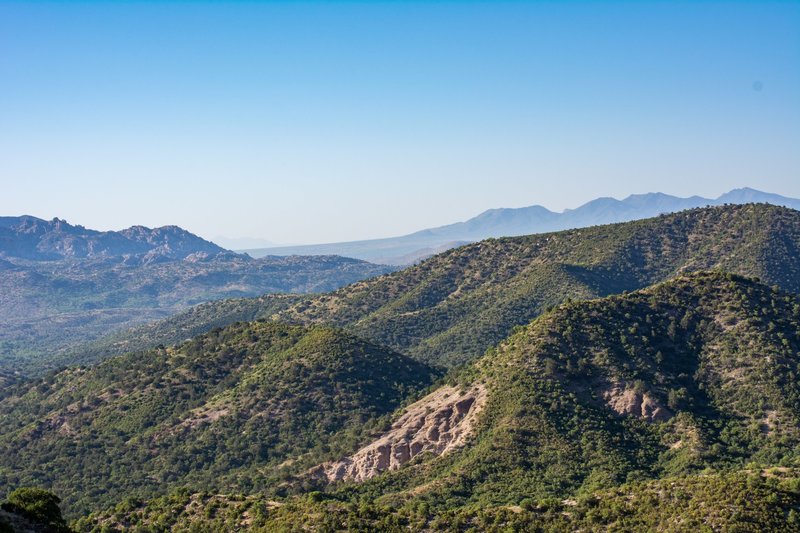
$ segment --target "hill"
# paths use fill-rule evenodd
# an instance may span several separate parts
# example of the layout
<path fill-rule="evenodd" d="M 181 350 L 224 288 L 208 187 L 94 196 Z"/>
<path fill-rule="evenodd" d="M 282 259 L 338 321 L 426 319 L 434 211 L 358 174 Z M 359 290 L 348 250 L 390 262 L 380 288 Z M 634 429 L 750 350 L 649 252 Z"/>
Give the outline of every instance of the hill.
<path fill-rule="evenodd" d="M 75 352 L 74 346 L 138 324 L 163 318 L 194 305 L 211 300 L 276 293 L 323 292 L 368 277 L 382 274 L 392 269 L 357 260 L 337 257 L 268 257 L 257 259 L 227 253 L 211 257 L 199 257 L 198 252 L 181 259 L 164 259 L 152 262 L 130 261 L 124 258 L 90 258 L 35 261 L 9 257 L 0 264 L 0 370 L 36 373 L 70 363 L 84 363 L 92 360 L 92 353 Z M 185 335 L 174 340 L 183 340 L 193 335 Z"/>
<path fill-rule="evenodd" d="M 45 486 L 62 496 L 72 515 L 125 497 L 161 494 L 172 486 L 207 490 L 262 490 L 294 471 L 353 447 L 380 419 L 433 381 L 434 372 L 424 365 L 335 329 L 320 327 L 306 328 L 258 322 L 242 323 L 215 330 L 173 348 L 160 348 L 113 358 L 89 369 L 77 367 L 0 389 L 0 487 Z"/>
<path fill-rule="evenodd" d="M 520 208 L 490 209 L 466 221 L 423 230 L 404 236 L 372 240 L 301 246 L 274 247 L 246 250 L 255 257 L 266 255 L 309 255 L 332 254 L 358 258 L 383 264 L 406 265 L 414 263 L 430 255 L 470 242 L 493 238 L 541 233 L 642 219 L 693 208 L 730 204 L 763 203 L 800 209 L 800 200 L 746 188 L 732 190 L 715 199 L 699 197 L 681 198 L 660 193 L 653 193 L 632 195 L 622 200 L 611 198 L 598 198 L 574 209 L 568 209 L 561 213 L 554 212 L 538 205 Z"/>
<path fill-rule="evenodd" d="M 426 361 L 451 366 L 473 359 L 507 336 L 515 325 L 525 325 L 548 307 L 569 299 L 586 299 L 638 289 L 687 271 L 716 268 L 761 279 L 790 291 L 800 291 L 800 212 L 772 206 L 751 204 L 692 210 L 645 220 L 556 233 L 484 241 L 440 254 L 419 265 L 377 279 L 363 281 L 295 305 L 274 316 L 281 320 L 302 323 L 326 323 L 348 328 L 356 334 Z"/>
<path fill-rule="evenodd" d="M 463 392 L 480 386 L 488 396 L 470 428 L 470 445 L 459 452 L 444 454 L 440 460 L 419 462 L 389 475 L 377 476 L 394 465 L 371 469 L 368 460 L 349 470 L 339 467 L 359 457 L 358 453 L 314 472 L 324 481 L 371 479 L 351 490 L 386 504 L 401 505 L 410 500 L 423 500 L 435 508 L 516 504 L 527 498 L 574 497 L 633 481 L 699 473 L 705 470 L 743 469 L 747 464 L 790 465 L 799 461 L 800 384 L 800 299 L 756 282 L 724 273 L 697 273 L 627 295 L 563 305 L 521 329 L 462 373 L 457 383 Z M 388 454 L 408 443 L 402 439 L 391 439 Z"/>
<path fill-rule="evenodd" d="M 720 272 L 694 273 L 629 294 L 561 305 L 522 328 L 480 359 L 451 376 L 447 383 L 395 414 L 392 425 L 372 432 L 373 441 L 296 476 L 291 486 L 296 496 L 214 494 L 186 491 L 147 502 L 131 500 L 77 522 L 81 531 L 137 524 L 161 529 L 207 531 L 237 527 L 264 531 L 307 527 L 394 530 L 585 530 L 688 529 L 793 531 L 800 525 L 800 425 L 800 298 L 749 279 Z"/>
<path fill-rule="evenodd" d="M 762 204 L 748 204 L 696 209 L 644 220 L 540 235 L 487 240 L 445 252 L 407 269 L 349 285 L 331 293 L 306 298 L 284 308 L 267 303 L 272 319 L 286 322 L 332 324 L 349 330 L 358 335 L 430 363 L 451 367 L 477 357 L 509 335 L 515 325 L 525 325 L 549 307 L 570 299 L 587 299 L 639 289 L 684 272 L 716 268 L 761 279 L 789 291 L 800 292 L 800 211 Z M 213 305 L 198 312 L 188 311 L 177 321 L 190 324 L 195 331 L 203 331 L 204 323 L 219 325 Z M 114 353 L 114 343 L 142 338 L 139 331 L 96 344 L 92 349 Z M 152 343 L 171 341 L 170 335 L 151 337 Z M 228 312 L 221 308 L 219 317 Z"/>

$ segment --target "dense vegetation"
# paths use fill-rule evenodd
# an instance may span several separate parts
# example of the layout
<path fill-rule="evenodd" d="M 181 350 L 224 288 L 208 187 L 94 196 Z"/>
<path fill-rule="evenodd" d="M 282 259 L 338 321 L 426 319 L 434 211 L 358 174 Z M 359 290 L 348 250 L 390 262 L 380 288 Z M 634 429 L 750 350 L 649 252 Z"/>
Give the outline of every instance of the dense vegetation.
<path fill-rule="evenodd" d="M 40 486 L 63 497 L 69 517 L 95 512 L 74 524 L 80 531 L 255 530 L 544 530 L 799 530 L 800 519 L 800 296 L 800 213 L 762 204 L 694 210 L 643 221 L 544 235 L 486 241 L 448 252 L 412 268 L 316 296 L 270 296 L 207 303 L 180 315 L 94 345 L 84 356 L 91 358 L 207 332 L 173 347 L 160 346 L 111 358 L 92 368 L 76 367 L 31 380 L 0 374 L 0 487 Z M 371 468 L 367 481 L 333 483 L 315 465 L 347 457 L 369 442 L 381 444 L 393 419 L 435 381 L 440 373 L 424 361 L 453 367 L 437 391 L 482 390 L 465 444 L 441 456 L 422 452 L 398 469 Z M 447 428 L 433 425 L 427 439 L 437 440 Z M 415 410 L 437 413 L 424 401 Z"/>
<path fill-rule="evenodd" d="M 14 490 L 8 495 L 7 500 L 0 505 L 0 533 L 19 531 L 33 531 L 45 533 L 67 533 L 71 531 L 63 517 L 59 506 L 60 500 L 57 496 L 50 492 L 42 489 L 26 487 Z"/>
<path fill-rule="evenodd" d="M 525 499 L 563 498 L 580 496 L 628 482 L 714 470 L 740 469 L 752 462 L 765 465 L 794 464 L 800 456 L 800 299 L 752 281 L 723 273 L 703 273 L 687 276 L 632 294 L 564 305 L 532 322 L 460 374 L 460 382 L 484 381 L 490 392 L 482 417 L 482 425 L 469 448 L 434 461 L 426 461 L 342 490 L 356 500 L 363 498 L 391 506 L 424 504 L 439 512 L 464 506 L 515 505 Z"/>
<path fill-rule="evenodd" d="M 763 204 L 751 204 L 698 209 L 632 222 L 547 234 L 488 240 L 443 253 L 413 267 L 378 278 L 358 282 L 329 294 L 307 298 L 282 311 L 273 307 L 273 319 L 290 322 L 331 324 L 349 329 L 357 335 L 436 365 L 454 366 L 473 359 L 508 336 L 515 325 L 525 325 L 549 307 L 570 299 L 585 299 L 639 289 L 674 276 L 680 272 L 716 268 L 761 279 L 789 291 L 800 292 L 800 212 Z M 185 315 L 197 332 L 207 324 L 220 325 L 212 308 L 205 308 L 203 313 Z M 168 342 L 171 336 L 154 337 L 152 342 Z"/>
<path fill-rule="evenodd" d="M 199 303 L 224 298 L 262 295 L 266 293 L 290 293 L 328 291 L 360 279 L 385 273 L 390 268 L 341 257 L 269 257 L 256 260 L 231 253 L 209 260 L 166 260 L 145 264 L 128 264 L 123 258 L 45 261 L 10 259 L 0 266 L 0 368 L 34 374 L 69 364 L 82 364 L 106 355 L 105 351 L 83 348 L 86 342 L 118 330 L 165 317 Z M 234 313 L 226 316 L 230 323 L 243 315 Z M 187 336 L 175 338 L 173 331 L 168 341 L 185 340 Z M 198 332 L 208 331 L 213 326 L 201 328 Z"/>
<path fill-rule="evenodd" d="M 800 510 L 800 298 L 753 280 L 722 272 L 698 272 L 628 294 L 561 305 L 532 322 L 472 364 L 450 375 L 448 383 L 464 386 L 481 381 L 490 393 L 469 445 L 439 458 L 425 454 L 402 468 L 362 482 L 328 485 L 307 473 L 315 462 L 348 454 L 387 423 L 386 414 L 431 381 L 431 369 L 328 328 L 305 329 L 262 322 L 217 330 L 176 348 L 111 359 L 95 369 L 67 371 L 16 389 L 0 401 L 7 427 L 0 441 L 5 485 L 40 484 L 57 490 L 79 511 L 117 500 L 123 503 L 78 522 L 82 531 L 137 527 L 142 531 L 190 530 L 211 531 L 244 525 L 266 531 L 345 527 L 355 529 L 501 530 L 505 528 L 558 530 L 727 528 L 794 529 Z M 167 488 L 181 489 L 172 496 L 142 500 Z"/>
<path fill-rule="evenodd" d="M 381 418 L 433 381 L 434 373 L 425 365 L 336 330 L 323 327 L 306 328 L 258 322 L 219 328 L 174 348 L 160 348 L 110 359 L 93 368 L 74 368 L 2 389 L 0 398 L 0 487 L 45 486 L 62 495 L 71 514 L 107 505 L 129 495 L 155 495 L 170 487 L 255 491 L 266 488 L 289 473 L 306 468 L 333 455 L 344 453 L 361 441 Z"/>
<path fill-rule="evenodd" d="M 215 494 L 182 492 L 146 502 L 130 499 L 108 511 L 96 513 L 75 523 L 76 530 L 97 533 L 124 531 L 142 532 L 189 531 L 198 533 L 241 530 L 264 531 L 397 531 L 478 531 L 497 532 L 520 531 L 752 531 L 796 531 L 800 526 L 800 473 L 799 469 L 777 468 L 765 470 L 666 478 L 658 481 L 626 483 L 614 489 L 600 491 L 572 500 L 522 500 L 521 505 L 457 508 L 435 515 L 425 504 L 400 509 L 364 502 L 350 502 L 320 494 L 277 502 L 258 496 L 224 496 Z"/>

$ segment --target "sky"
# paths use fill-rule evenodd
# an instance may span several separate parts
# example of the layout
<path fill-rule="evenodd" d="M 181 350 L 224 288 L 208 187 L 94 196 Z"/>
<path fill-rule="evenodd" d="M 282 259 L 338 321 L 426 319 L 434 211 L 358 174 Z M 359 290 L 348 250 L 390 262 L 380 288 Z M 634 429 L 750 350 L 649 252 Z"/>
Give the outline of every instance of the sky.
<path fill-rule="evenodd" d="M 56 217 L 101 230 L 176 224 L 205 237 L 258 237 L 278 243 L 320 243 L 392 236 L 471 218 L 488 208 L 542 205 L 559 212 L 598 197 L 650 192 L 713 197 L 743 185 L 800 198 L 800 2 L 107 2 L 0 2 L 0 214 Z"/>

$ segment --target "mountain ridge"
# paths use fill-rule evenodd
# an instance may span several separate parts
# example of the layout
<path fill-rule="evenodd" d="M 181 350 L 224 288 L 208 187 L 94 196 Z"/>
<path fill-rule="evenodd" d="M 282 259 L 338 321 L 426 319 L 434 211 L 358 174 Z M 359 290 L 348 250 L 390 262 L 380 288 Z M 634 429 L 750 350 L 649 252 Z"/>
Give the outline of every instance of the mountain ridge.
<path fill-rule="evenodd" d="M 0 217 L 0 253 L 10 257 L 33 260 L 82 259 L 106 259 L 123 257 L 128 261 L 134 258 L 146 263 L 163 260 L 179 260 L 193 256 L 198 259 L 238 255 L 175 225 L 153 228 L 137 225 L 118 231 L 101 231 L 88 229 L 80 225 L 73 225 L 62 219 L 56 218 L 49 221 L 28 215 L 13 217 Z"/>
<path fill-rule="evenodd" d="M 686 209 L 726 204 L 764 203 L 800 209 L 800 200 L 763 192 L 747 187 L 726 192 L 714 200 L 697 196 L 683 198 L 660 193 L 633 194 L 621 200 L 608 197 L 598 198 L 573 209 L 566 209 L 561 213 L 550 210 L 540 205 L 517 208 L 499 208 L 489 209 L 466 221 L 420 230 L 403 236 L 357 241 L 323 244 L 263 248 L 243 250 L 254 257 L 266 254 L 308 254 L 329 253 L 363 259 L 384 264 L 402 265 L 417 261 L 432 254 L 425 253 L 425 249 L 435 249 L 442 252 L 445 247 L 487 239 L 550 232 L 648 218 L 664 213 L 681 211 Z"/>
<path fill-rule="evenodd" d="M 518 329 L 479 359 L 454 373 L 425 397 L 394 412 L 392 425 L 373 425 L 377 445 L 359 449 L 373 453 L 365 471 L 344 483 L 326 481 L 299 467 L 286 485 L 234 495 L 215 486 L 213 493 L 185 490 L 149 501 L 130 500 L 77 521 L 80 531 L 99 531 L 114 525 L 200 531 L 219 529 L 270 530 L 325 524 L 332 529 L 462 531 L 470 527 L 491 531 L 522 529 L 601 531 L 604 527 L 680 530 L 686 526 L 725 528 L 736 525 L 788 531 L 799 523 L 800 483 L 797 472 L 800 411 L 800 297 L 748 278 L 719 271 L 697 271 L 626 294 L 564 303 Z M 436 427 L 419 427 L 417 419 L 423 417 L 449 417 L 455 429 L 481 402 L 471 429 L 437 445 Z M 396 437 L 424 428 L 429 451 L 410 458 Z M 63 407 L 70 401 L 58 393 L 64 384 L 27 385 L 28 396 L 41 389 Z M 214 346 L 231 346 L 218 331 L 188 345 L 202 347 L 217 335 Z M 10 396 L 0 401 L 0 407 L 23 413 L 21 401 Z M 431 406 L 430 398 L 450 399 L 451 405 Z M 26 419 L 12 418 L 14 427 L 27 428 Z M 282 331 L 286 326 L 262 323 L 259 327 Z M 230 333 L 247 332 L 247 324 L 229 328 Z M 355 453 L 362 438 L 344 446 Z M 653 416 L 644 406 L 661 408 L 661 415 Z M 212 412 L 194 408 L 192 417 Z M 241 490 L 241 478 L 228 481 Z M 185 355 L 201 355 L 184 347 Z M 169 423 L 183 425 L 183 416 Z"/>
<path fill-rule="evenodd" d="M 143 338 L 153 343 L 175 341 L 175 337 L 168 334 L 171 328 L 195 332 L 225 323 L 224 319 L 246 309 L 247 316 L 304 324 L 316 323 L 336 325 L 360 336 L 436 365 L 454 366 L 481 355 L 487 349 L 508 336 L 514 326 L 526 324 L 548 308 L 570 299 L 586 299 L 639 289 L 687 271 L 716 268 L 743 275 L 757 276 L 788 291 L 800 291 L 800 211 L 763 204 L 748 204 L 695 209 L 648 219 L 544 234 L 486 240 L 446 251 L 414 266 L 376 278 L 359 281 L 331 293 L 284 301 L 231 300 L 215 310 L 215 304 L 188 310 L 165 321 L 100 341 L 86 350 L 96 353 L 117 353 L 129 346 L 144 347 Z"/>
<path fill-rule="evenodd" d="M 400 468 L 392 468 L 386 461 L 381 468 L 358 472 L 352 477 L 359 482 L 329 485 L 332 500 L 370 498 L 375 505 L 398 509 L 413 509 L 423 500 L 434 510 L 518 505 L 526 499 L 575 498 L 631 482 L 710 472 L 731 472 L 753 465 L 798 464 L 800 393 L 796 378 L 800 369 L 800 297 L 767 286 L 755 280 L 727 273 L 702 271 L 689 274 L 627 294 L 563 304 L 519 329 L 473 364 L 462 369 L 446 386 L 466 391 L 479 385 L 489 391 L 486 403 L 478 417 L 475 434 L 462 449 L 406 459 Z M 393 448 L 383 451 L 392 458 L 406 457 Z"/>

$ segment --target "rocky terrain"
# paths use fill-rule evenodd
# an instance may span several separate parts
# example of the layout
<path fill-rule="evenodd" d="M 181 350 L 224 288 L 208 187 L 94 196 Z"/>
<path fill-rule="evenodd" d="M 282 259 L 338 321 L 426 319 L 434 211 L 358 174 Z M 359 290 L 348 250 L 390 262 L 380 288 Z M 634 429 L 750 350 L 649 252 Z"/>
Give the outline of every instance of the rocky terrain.
<path fill-rule="evenodd" d="M 793 530 L 800 524 L 800 478 L 797 473 L 800 411 L 800 336 L 800 299 L 750 279 L 721 272 L 698 272 L 628 294 L 565 304 L 538 318 L 474 362 L 451 375 L 445 384 L 394 414 L 389 425 L 353 441 L 352 453 L 297 473 L 285 483 L 288 493 L 268 492 L 255 496 L 216 496 L 200 492 L 180 492 L 147 502 L 133 502 L 82 518 L 76 525 L 81 531 L 99 531 L 117 524 L 143 524 L 186 531 L 233 527 L 263 531 L 300 528 L 446 531 L 528 529 L 555 531 L 659 528 L 677 532 L 685 528 Z"/>
<path fill-rule="evenodd" d="M 477 419 L 486 402 L 486 389 L 479 384 L 463 391 L 451 386 L 444 386 L 405 409 L 402 415 L 394 422 L 389 430 L 374 441 L 347 458 L 320 466 L 313 471 L 313 475 L 321 475 L 330 482 L 343 481 L 361 481 L 374 477 L 387 470 L 396 470 L 417 456 L 426 453 L 439 456 L 464 446 L 474 431 Z"/>
<path fill-rule="evenodd" d="M 184 531 L 330 529 L 398 531 L 666 529 L 795 530 L 800 526 L 800 299 L 797 295 L 800 231 L 798 212 L 765 204 L 700 209 L 636 222 L 527 237 L 491 240 L 449 251 L 403 271 L 365 280 L 323 295 L 265 296 L 205 303 L 171 319 L 136 330 L 143 341 L 121 334 L 112 341 L 119 349 L 139 349 L 90 366 L 74 366 L 33 379 L 10 374 L 0 392 L 0 486 L 40 486 L 62 497 L 65 514 L 80 531 Z"/>
<path fill-rule="evenodd" d="M 128 263 L 134 262 L 146 264 L 171 259 L 206 259 L 221 255 L 235 255 L 218 246 L 176 226 L 153 228 L 138 226 L 119 231 L 96 231 L 55 218 L 49 222 L 29 215 L 16 217 L 0 217 L 0 255 L 24 259 L 42 261 L 62 259 L 95 259 L 118 258 Z"/>

